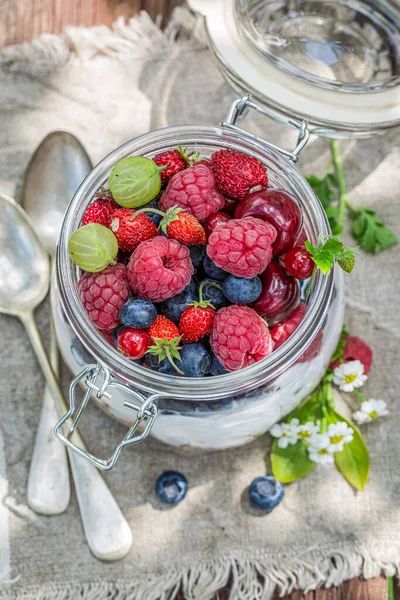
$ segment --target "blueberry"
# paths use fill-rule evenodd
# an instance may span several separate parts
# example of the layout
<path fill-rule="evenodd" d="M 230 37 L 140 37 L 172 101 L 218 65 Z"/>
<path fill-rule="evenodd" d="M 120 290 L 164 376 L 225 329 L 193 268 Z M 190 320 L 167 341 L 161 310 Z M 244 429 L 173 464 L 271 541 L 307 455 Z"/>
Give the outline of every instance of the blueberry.
<path fill-rule="evenodd" d="M 267 512 L 271 512 L 274 508 L 280 504 L 284 496 L 284 488 L 283 484 L 275 480 L 275 478 L 271 476 L 257 477 L 251 484 L 249 488 L 249 497 L 251 502 L 257 507 Z"/>
<path fill-rule="evenodd" d="M 204 269 L 208 276 L 217 280 L 222 281 L 230 274 L 228 272 L 220 268 L 206 255 L 203 262 Z"/>
<path fill-rule="evenodd" d="M 120 310 L 120 318 L 124 326 L 140 329 L 146 329 L 151 326 L 157 316 L 157 309 L 151 301 L 137 298 L 130 297 Z"/>
<path fill-rule="evenodd" d="M 175 323 L 178 323 L 182 312 L 186 307 L 194 301 L 198 300 L 197 285 L 196 281 L 193 278 L 186 288 L 179 294 L 159 304 L 160 312 Z"/>
<path fill-rule="evenodd" d="M 157 478 L 155 489 L 157 496 L 163 501 L 170 504 L 176 504 L 183 500 L 188 490 L 188 480 L 180 473 L 172 471 L 166 471 Z"/>
<path fill-rule="evenodd" d="M 213 355 L 212 360 L 211 366 L 209 371 L 211 375 L 216 376 L 228 373 L 228 372 L 223 366 L 220 362 L 215 355 Z"/>
<path fill-rule="evenodd" d="M 230 274 L 222 283 L 222 289 L 225 296 L 230 302 L 237 304 L 249 304 L 257 300 L 261 293 L 262 289 L 262 285 L 260 279 L 256 277 L 248 279 L 236 277 Z"/>
<path fill-rule="evenodd" d="M 202 265 L 203 260 L 205 256 L 206 248 L 204 245 L 192 245 L 194 246 L 189 246 L 189 251 L 191 260 L 194 268 L 197 269 L 201 267 Z"/>
<path fill-rule="evenodd" d="M 144 364 L 148 367 L 160 373 L 171 375 L 179 375 L 175 369 L 171 364 L 167 358 L 163 359 L 160 363 L 157 356 L 149 354 L 146 354 L 145 357 Z M 179 361 L 177 361 L 178 366 L 179 365 Z"/>
<path fill-rule="evenodd" d="M 181 361 L 177 361 L 177 365 L 186 377 L 202 377 L 208 373 L 211 365 L 211 354 L 202 343 L 195 343 L 183 345 L 180 351 Z"/>
<path fill-rule="evenodd" d="M 217 310 L 225 306 L 226 304 L 226 299 L 221 289 L 209 284 L 208 282 L 218 284 L 221 288 L 221 282 L 214 279 L 208 278 L 204 284 L 202 290 L 202 295 L 204 300 L 209 300 Z"/>
<path fill-rule="evenodd" d="M 123 325 L 121 325 L 115 329 L 113 333 L 113 337 L 115 342 L 115 346 L 118 347 L 118 337 L 120 333 L 126 327 Z"/>
<path fill-rule="evenodd" d="M 157 197 L 141 208 L 145 208 L 148 209 L 153 208 L 158 209 L 158 201 L 160 197 L 161 196 L 157 196 Z M 154 213 L 146 213 L 149 218 L 158 226 L 162 218 L 162 216 Z"/>

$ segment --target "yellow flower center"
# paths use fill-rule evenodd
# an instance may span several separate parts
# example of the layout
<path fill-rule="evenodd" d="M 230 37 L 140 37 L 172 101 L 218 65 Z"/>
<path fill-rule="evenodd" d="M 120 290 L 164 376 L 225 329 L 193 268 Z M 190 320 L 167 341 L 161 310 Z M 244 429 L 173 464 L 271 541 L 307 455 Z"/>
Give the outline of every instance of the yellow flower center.
<path fill-rule="evenodd" d="M 332 444 L 337 444 L 341 442 L 343 440 L 344 436 L 339 435 L 335 435 L 331 437 L 330 440 Z"/>
<path fill-rule="evenodd" d="M 348 384 L 353 382 L 357 379 L 357 375 L 355 374 L 347 374 L 349 375 L 345 375 L 344 378 L 345 383 Z"/>
<path fill-rule="evenodd" d="M 302 431 L 298 432 L 298 436 L 302 438 L 310 438 L 311 436 L 310 432 L 306 430 L 304 431 Z"/>
<path fill-rule="evenodd" d="M 324 448 L 322 450 L 321 448 L 318 452 L 318 454 L 323 455 L 324 455 L 328 454 L 328 450 Z"/>
<path fill-rule="evenodd" d="M 371 411 L 373 412 L 368 413 L 369 417 L 373 419 L 375 419 L 379 416 L 378 415 L 376 411 Z"/>

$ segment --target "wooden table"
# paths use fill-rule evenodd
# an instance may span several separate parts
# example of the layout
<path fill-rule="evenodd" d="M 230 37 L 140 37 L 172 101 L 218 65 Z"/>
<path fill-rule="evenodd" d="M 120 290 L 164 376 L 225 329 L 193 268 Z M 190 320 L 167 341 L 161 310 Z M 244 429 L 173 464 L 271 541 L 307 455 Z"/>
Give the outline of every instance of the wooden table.
<path fill-rule="evenodd" d="M 182 4 L 183 0 L 0 0 L 0 49 L 5 46 L 31 40 L 42 33 L 61 33 L 66 25 L 80 25 L 87 26 L 103 24 L 110 25 L 114 19 L 121 15 L 129 19 L 141 9 L 146 10 L 153 19 L 158 15 L 162 15 L 165 23 L 175 6 Z M 285 600 L 388 600 L 388 588 L 387 581 L 383 578 L 377 578 L 366 581 L 356 579 L 345 583 L 338 588 L 314 591 L 305 595 L 298 592 L 293 593 Z M 228 600 L 229 589 L 220 593 L 220 600 Z M 395 600 L 400 600 L 400 586 L 395 592 Z M 277 595 L 273 600 L 279 600 Z"/>

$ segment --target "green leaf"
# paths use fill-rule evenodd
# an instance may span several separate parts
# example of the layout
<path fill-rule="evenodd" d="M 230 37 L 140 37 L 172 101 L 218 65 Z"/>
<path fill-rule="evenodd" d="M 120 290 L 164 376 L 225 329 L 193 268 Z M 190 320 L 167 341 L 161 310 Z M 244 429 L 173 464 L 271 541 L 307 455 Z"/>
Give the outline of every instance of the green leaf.
<path fill-rule="evenodd" d="M 397 239 L 393 232 L 384 226 L 383 222 L 379 218 L 374 211 L 365 207 L 361 207 L 358 211 L 350 211 L 350 215 L 353 220 L 352 232 L 353 236 L 366 252 L 372 252 L 377 253 L 397 243 Z"/>
<path fill-rule="evenodd" d="M 354 435 L 353 440 L 349 443 L 344 445 L 344 449 L 341 452 L 335 453 L 335 462 L 338 469 L 350 484 L 356 489 L 362 491 L 364 488 L 368 478 L 370 463 L 368 450 L 365 442 L 359 430 L 354 424 L 338 413 L 331 410 L 329 413 L 330 422 L 334 423 L 339 422 L 344 422 L 353 429 Z"/>
<path fill-rule="evenodd" d="M 322 179 L 312 175 L 306 178 L 309 184 L 319 199 L 326 213 L 333 234 L 337 235 L 341 233 L 342 229 L 337 223 L 338 211 L 338 206 L 334 204 L 336 199 L 336 191 L 338 188 L 338 182 L 336 177 L 333 173 L 329 173 Z"/>
<path fill-rule="evenodd" d="M 311 461 L 308 457 L 307 443 L 303 440 L 298 441 L 296 444 L 288 446 L 286 449 L 279 448 L 276 439 L 272 445 L 271 458 L 272 471 L 275 479 L 283 483 L 289 483 L 302 478 L 311 473 L 317 466 L 315 462 Z"/>
<path fill-rule="evenodd" d="M 322 248 L 324 250 L 332 252 L 333 254 L 337 254 L 343 251 L 344 247 L 343 243 L 339 240 L 333 237 L 327 240 L 324 244 Z"/>
<path fill-rule="evenodd" d="M 322 273 L 327 274 L 329 273 L 332 267 L 334 262 L 334 258 L 331 252 L 322 249 L 319 253 L 313 256 L 313 260 Z"/>

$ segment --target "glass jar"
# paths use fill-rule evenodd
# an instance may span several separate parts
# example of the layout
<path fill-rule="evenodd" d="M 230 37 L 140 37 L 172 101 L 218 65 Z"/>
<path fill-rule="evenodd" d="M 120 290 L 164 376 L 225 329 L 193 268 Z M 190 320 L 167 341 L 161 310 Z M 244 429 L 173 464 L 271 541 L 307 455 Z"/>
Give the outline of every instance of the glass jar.
<path fill-rule="evenodd" d="M 79 227 L 84 212 L 99 187 L 105 184 L 114 165 L 123 158 L 132 154 L 150 157 L 180 144 L 207 157 L 220 148 L 229 148 L 249 154 L 264 163 L 268 171 L 270 186 L 287 190 L 297 198 L 303 215 L 303 226 L 311 242 L 316 244 L 319 236 L 329 235 L 329 227 L 323 208 L 304 178 L 293 165 L 308 136 L 304 123 L 291 122 L 299 131 L 298 144 L 294 152 L 283 151 L 237 127 L 234 123 L 248 106 L 264 112 L 246 97 L 234 103 L 226 122 L 218 126 L 179 126 L 157 130 L 130 141 L 118 148 L 101 161 L 87 177 L 75 195 L 66 213 L 58 243 L 56 269 L 52 284 L 52 307 L 59 347 L 65 362 L 76 376 L 70 387 L 70 410 L 56 427 L 56 435 L 68 446 L 101 469 L 112 469 L 123 448 L 144 438 L 149 432 L 160 441 L 185 449 L 218 450 L 240 445 L 254 440 L 289 412 L 312 391 L 321 378 L 340 337 L 344 311 L 344 291 L 341 271 L 334 270 L 326 276 L 317 273 L 308 303 L 308 310 L 303 321 L 287 342 L 267 358 L 240 371 L 214 377 L 190 378 L 161 374 L 138 365 L 122 356 L 89 321 L 79 298 L 77 286 L 81 271 L 70 261 L 67 245 L 70 235 Z M 91 395 L 108 414 L 131 427 L 109 460 L 102 460 L 82 452 L 71 440 L 72 433 Z M 85 393 L 82 403 L 77 405 L 75 394 L 78 383 L 83 383 Z M 70 422 L 68 433 L 64 433 L 66 422 Z"/>
<path fill-rule="evenodd" d="M 395 0 L 188 0 L 189 7 L 204 17 L 206 35 L 210 49 L 223 76 L 238 94 L 250 93 L 257 102 L 273 111 L 278 121 L 280 117 L 307 119 L 311 133 L 327 137 L 363 137 L 384 132 L 400 124 L 400 4 Z"/>

